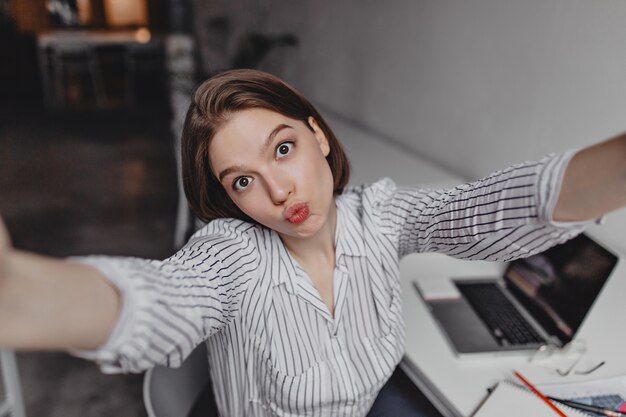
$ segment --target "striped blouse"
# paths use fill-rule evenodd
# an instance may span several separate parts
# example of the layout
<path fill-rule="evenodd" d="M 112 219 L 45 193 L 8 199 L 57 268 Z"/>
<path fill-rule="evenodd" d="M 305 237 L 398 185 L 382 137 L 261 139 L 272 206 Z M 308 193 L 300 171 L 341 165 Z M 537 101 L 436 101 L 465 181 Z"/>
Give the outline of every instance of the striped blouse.
<path fill-rule="evenodd" d="M 508 168 L 478 181 L 443 190 L 400 187 L 387 178 L 368 186 L 352 187 L 337 197 L 336 262 L 333 279 L 335 314 L 331 315 L 311 280 L 286 249 L 277 233 L 261 226 L 233 219 L 215 220 L 196 232 L 181 250 L 166 260 L 88 256 L 79 260 L 98 268 L 120 291 L 122 299 L 121 315 L 107 342 L 96 351 L 74 353 L 96 361 L 104 372 L 140 372 L 157 364 L 175 367 L 199 344 L 206 341 L 217 403 L 222 416 L 364 416 L 403 355 L 405 334 L 400 294 L 399 259 L 412 252 L 438 251 L 460 258 L 505 261 L 535 253 L 571 238 L 583 230 L 584 224 L 553 222 L 551 218 L 564 170 L 574 151 L 570 151 Z"/>

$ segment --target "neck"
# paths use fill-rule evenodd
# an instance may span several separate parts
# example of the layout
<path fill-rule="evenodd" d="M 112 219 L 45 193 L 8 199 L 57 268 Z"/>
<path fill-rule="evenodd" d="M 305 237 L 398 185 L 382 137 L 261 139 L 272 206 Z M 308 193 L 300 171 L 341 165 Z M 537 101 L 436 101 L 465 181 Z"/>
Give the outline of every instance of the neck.
<path fill-rule="evenodd" d="M 330 207 L 328 215 L 328 219 L 322 228 L 314 235 L 305 239 L 281 235 L 281 239 L 290 253 L 297 261 L 323 260 L 334 263 L 335 253 L 335 233 L 337 212 L 334 202 Z"/>

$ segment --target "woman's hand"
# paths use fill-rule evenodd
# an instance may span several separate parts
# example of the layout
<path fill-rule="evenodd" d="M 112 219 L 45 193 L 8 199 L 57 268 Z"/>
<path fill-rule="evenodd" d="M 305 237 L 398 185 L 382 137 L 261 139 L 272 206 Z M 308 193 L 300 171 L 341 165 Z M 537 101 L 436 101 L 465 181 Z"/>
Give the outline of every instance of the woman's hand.
<path fill-rule="evenodd" d="M 554 220 L 561 221 L 577 221 L 597 218 L 609 212 L 626 206 L 626 133 L 614 138 L 583 149 L 574 156 L 566 169 L 559 197 L 553 215 Z"/>
<path fill-rule="evenodd" d="M 120 303 L 118 291 L 95 269 L 78 263 L 74 263 L 13 249 L 8 232 L 0 216 L 0 348 L 61 350 L 70 349 L 94 349 L 105 342 L 117 319 Z"/>

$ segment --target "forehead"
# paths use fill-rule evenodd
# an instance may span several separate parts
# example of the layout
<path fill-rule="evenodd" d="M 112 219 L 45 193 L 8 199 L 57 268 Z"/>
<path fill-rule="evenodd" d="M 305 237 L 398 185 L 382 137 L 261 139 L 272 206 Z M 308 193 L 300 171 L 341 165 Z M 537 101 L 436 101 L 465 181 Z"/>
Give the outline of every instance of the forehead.
<path fill-rule="evenodd" d="M 280 125 L 286 125 L 298 129 L 303 126 L 302 122 L 267 109 L 247 109 L 232 113 L 217 131 L 209 145 L 209 157 L 211 164 L 214 168 L 228 163 L 241 163 L 246 158 L 257 154 L 271 133 Z"/>
<path fill-rule="evenodd" d="M 269 134 L 275 125 L 289 121 L 292 123 L 298 122 L 277 112 L 261 108 L 253 108 L 234 112 L 229 115 L 227 120 L 223 123 L 217 131 L 214 137 L 223 136 L 234 136 L 239 135 L 246 136 L 255 135 L 259 136 L 263 139 L 268 136 L 263 136 L 264 130 L 269 130 L 265 133 Z"/>

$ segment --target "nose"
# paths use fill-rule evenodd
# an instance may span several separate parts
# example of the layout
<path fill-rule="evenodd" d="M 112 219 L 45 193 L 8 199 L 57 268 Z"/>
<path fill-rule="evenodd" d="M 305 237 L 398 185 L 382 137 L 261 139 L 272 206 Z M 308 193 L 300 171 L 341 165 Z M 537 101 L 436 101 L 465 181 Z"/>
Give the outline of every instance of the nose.
<path fill-rule="evenodd" d="M 278 170 L 273 170 L 266 175 L 266 182 L 269 195 L 273 203 L 277 205 L 283 204 L 289 197 L 293 190 L 293 182 L 285 172 Z"/>

